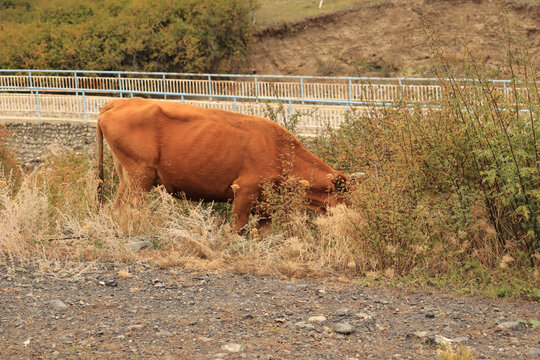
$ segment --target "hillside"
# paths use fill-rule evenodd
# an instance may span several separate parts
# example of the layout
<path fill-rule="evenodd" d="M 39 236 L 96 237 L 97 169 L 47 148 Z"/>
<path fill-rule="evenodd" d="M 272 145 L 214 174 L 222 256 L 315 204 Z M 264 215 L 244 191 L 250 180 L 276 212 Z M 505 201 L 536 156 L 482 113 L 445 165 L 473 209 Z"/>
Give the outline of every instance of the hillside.
<path fill-rule="evenodd" d="M 373 76 L 433 76 L 431 52 L 426 37 L 422 18 L 426 19 L 440 39 L 449 60 L 459 63 L 463 60 L 463 41 L 467 42 L 477 58 L 485 61 L 488 69 L 494 72 L 502 62 L 507 46 L 506 16 L 496 0 L 461 0 L 457 1 L 441 0 L 386 0 L 359 5 L 351 9 L 310 17 L 290 23 L 273 25 L 257 30 L 250 55 L 245 62 L 237 65 L 237 70 L 243 72 L 255 72 L 263 74 L 327 75 Z M 524 39 L 536 69 L 540 69 L 540 1 L 514 1 L 507 2 L 508 18 L 513 33 Z M 503 72 L 494 76 L 504 77 L 509 74 Z"/>

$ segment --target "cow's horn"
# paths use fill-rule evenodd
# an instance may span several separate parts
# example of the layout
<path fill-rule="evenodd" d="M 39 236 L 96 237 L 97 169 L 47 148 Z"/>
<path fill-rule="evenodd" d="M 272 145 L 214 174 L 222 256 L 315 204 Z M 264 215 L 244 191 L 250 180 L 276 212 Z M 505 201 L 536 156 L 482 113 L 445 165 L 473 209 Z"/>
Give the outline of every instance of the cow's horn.
<path fill-rule="evenodd" d="M 353 183 L 358 181 L 360 180 L 366 176 L 366 174 L 362 172 L 354 172 L 356 173 L 351 173 L 349 176 L 350 179 Z"/>
<path fill-rule="evenodd" d="M 356 172 L 351 174 L 350 173 L 350 178 L 353 179 L 358 179 L 362 178 L 366 176 L 366 174 L 362 172 Z"/>

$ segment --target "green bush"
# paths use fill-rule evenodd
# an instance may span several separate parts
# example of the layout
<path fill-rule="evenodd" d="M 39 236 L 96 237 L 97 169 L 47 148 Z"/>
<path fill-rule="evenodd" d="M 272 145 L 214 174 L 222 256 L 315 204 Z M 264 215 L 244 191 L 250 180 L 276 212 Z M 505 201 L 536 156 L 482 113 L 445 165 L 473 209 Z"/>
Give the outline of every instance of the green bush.
<path fill-rule="evenodd" d="M 65 69 L 169 71 L 197 72 L 210 71 L 220 72 L 228 70 L 232 61 L 242 57 L 251 39 L 252 27 L 249 20 L 251 0 L 188 0 L 162 1 L 108 0 L 82 3 L 76 0 L 50 1 L 37 0 L 18 3 L 7 1 L 0 3 L 0 40 L 3 45 L 0 49 L 0 68 L 42 68 Z"/>

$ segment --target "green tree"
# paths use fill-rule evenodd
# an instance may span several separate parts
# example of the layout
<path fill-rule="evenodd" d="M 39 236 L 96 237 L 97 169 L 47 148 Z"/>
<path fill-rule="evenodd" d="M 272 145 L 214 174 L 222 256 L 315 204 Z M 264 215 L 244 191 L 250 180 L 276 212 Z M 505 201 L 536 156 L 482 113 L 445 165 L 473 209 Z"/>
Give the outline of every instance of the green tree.
<path fill-rule="evenodd" d="M 4 46 L 0 50 L 0 66 L 4 68 L 33 68 L 170 71 L 196 72 L 213 71 L 228 71 L 232 61 L 244 57 L 251 39 L 250 10 L 253 6 L 253 0 L 175 0 L 167 2 L 156 0 L 147 1 L 131 0 L 105 0 L 84 4 L 76 0 L 26 0 L 14 2 L 10 0 L 0 0 L 0 40 Z"/>

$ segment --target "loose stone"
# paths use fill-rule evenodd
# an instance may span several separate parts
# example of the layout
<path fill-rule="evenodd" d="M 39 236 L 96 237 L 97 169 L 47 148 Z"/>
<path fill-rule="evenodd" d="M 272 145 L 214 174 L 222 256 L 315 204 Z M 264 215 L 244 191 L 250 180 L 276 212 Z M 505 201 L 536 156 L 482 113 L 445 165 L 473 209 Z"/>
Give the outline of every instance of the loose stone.
<path fill-rule="evenodd" d="M 158 336 L 162 336 L 169 337 L 173 336 L 173 333 L 167 330 L 160 330 L 157 334 Z"/>
<path fill-rule="evenodd" d="M 234 343 L 230 343 L 222 346 L 221 349 L 230 352 L 238 352 L 242 349 L 242 345 Z"/>
<path fill-rule="evenodd" d="M 341 334 L 350 334 L 354 332 L 355 330 L 354 326 L 347 322 L 340 322 L 334 325 L 334 331 Z"/>
<path fill-rule="evenodd" d="M 133 241 L 128 243 L 127 242 L 126 246 L 129 250 L 133 252 L 137 252 L 147 248 L 151 248 L 152 247 L 152 243 L 148 241 Z"/>
<path fill-rule="evenodd" d="M 349 309 L 345 308 L 341 308 L 337 310 L 336 311 L 335 315 L 338 316 L 345 316 L 349 315 Z"/>
<path fill-rule="evenodd" d="M 523 325 L 521 322 L 517 321 L 509 321 L 501 323 L 497 326 L 497 330 L 501 331 L 504 330 L 521 330 L 523 329 Z"/>
<path fill-rule="evenodd" d="M 295 326 L 301 329 L 312 330 L 314 330 L 315 329 L 313 325 L 304 321 L 302 321 L 297 323 L 296 322 Z"/>
<path fill-rule="evenodd" d="M 321 323 L 325 321 L 326 321 L 326 317 L 322 316 L 313 316 L 308 319 L 308 321 L 311 323 Z"/>
<path fill-rule="evenodd" d="M 532 348 L 528 351 L 527 355 L 528 357 L 532 357 L 532 358 L 536 357 L 536 358 L 540 357 L 540 348 Z"/>
<path fill-rule="evenodd" d="M 68 305 L 65 304 L 62 300 L 58 299 L 54 299 L 49 302 L 49 304 L 54 310 L 58 311 L 62 311 L 68 309 Z"/>

